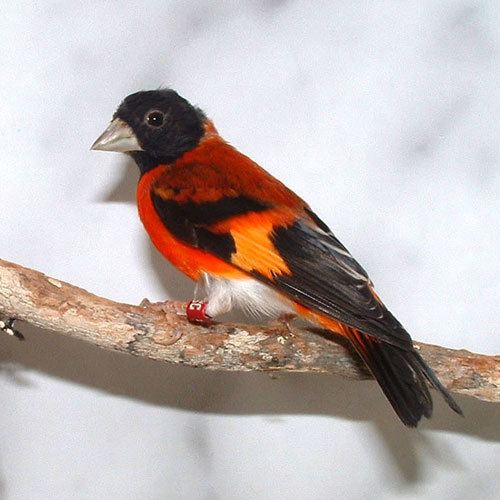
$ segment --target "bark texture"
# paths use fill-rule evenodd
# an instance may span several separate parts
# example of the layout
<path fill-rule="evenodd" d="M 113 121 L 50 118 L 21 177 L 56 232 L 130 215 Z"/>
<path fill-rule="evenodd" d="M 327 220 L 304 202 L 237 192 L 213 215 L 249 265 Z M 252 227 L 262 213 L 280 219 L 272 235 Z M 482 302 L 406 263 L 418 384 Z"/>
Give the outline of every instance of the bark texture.
<path fill-rule="evenodd" d="M 188 323 L 183 313 L 185 304 L 173 301 L 162 304 L 128 305 L 96 296 L 82 289 L 9 262 L 0 260 L 0 315 L 6 318 L 16 318 L 41 328 L 90 342 L 101 347 L 165 362 L 182 364 L 206 369 L 238 371 L 290 371 L 331 373 L 355 379 L 371 378 L 362 363 L 342 339 L 321 330 L 288 328 L 284 325 L 261 326 L 234 324 L 215 324 L 207 328 Z M 467 395 L 491 402 L 500 402 L 500 356 L 488 356 L 415 342 L 416 346 L 443 383 L 452 392 Z"/>

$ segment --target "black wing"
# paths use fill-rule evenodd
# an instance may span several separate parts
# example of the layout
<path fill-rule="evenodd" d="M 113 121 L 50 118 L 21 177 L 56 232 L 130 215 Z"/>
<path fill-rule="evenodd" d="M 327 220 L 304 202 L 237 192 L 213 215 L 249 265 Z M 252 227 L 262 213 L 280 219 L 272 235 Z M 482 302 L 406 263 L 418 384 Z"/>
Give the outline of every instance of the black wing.
<path fill-rule="evenodd" d="M 373 291 L 373 286 L 366 272 L 342 244 L 323 223 L 315 227 L 307 220 L 299 220 L 289 227 L 276 227 L 271 237 L 274 245 L 290 270 L 291 274 L 277 274 L 270 280 L 258 275 L 261 280 L 269 282 L 273 287 L 307 307 L 315 310 L 383 340 L 406 348 L 412 345 L 410 336 L 395 317 L 387 309 Z M 314 215 L 316 225 L 318 221 Z"/>
<path fill-rule="evenodd" d="M 301 304 L 390 343 L 407 348 L 411 345 L 411 339 L 402 326 L 378 299 L 366 272 L 320 219 L 306 207 L 303 217 L 291 225 L 272 224 L 274 219 L 271 213 L 276 208 L 243 196 L 202 203 L 182 202 L 162 198 L 160 194 L 153 192 L 152 197 L 155 208 L 168 230 L 185 243 L 207 251 L 232 264 Z M 247 230 L 239 225 L 232 228 L 229 222 L 227 232 L 213 229 L 216 224 L 252 213 L 258 213 L 262 221 L 261 231 L 255 227 Z M 263 263 L 281 260 L 291 272 L 264 272 Z"/>

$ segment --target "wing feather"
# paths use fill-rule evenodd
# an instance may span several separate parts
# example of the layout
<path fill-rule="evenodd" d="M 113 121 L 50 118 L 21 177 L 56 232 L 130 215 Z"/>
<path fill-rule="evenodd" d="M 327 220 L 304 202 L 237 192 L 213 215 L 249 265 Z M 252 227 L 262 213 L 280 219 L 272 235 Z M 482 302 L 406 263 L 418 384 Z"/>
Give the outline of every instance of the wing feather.
<path fill-rule="evenodd" d="M 309 308 L 385 341 L 407 348 L 411 346 L 411 340 L 408 334 L 397 320 L 386 308 L 375 293 L 367 273 L 323 222 L 305 205 L 297 218 L 297 210 L 290 207 L 265 205 L 247 196 L 227 197 L 202 203 L 198 207 L 191 201 L 179 201 L 170 197 L 166 199 L 161 190 L 152 191 L 153 204 L 166 228 L 185 243 L 209 252 L 271 287 L 305 307 Z"/>

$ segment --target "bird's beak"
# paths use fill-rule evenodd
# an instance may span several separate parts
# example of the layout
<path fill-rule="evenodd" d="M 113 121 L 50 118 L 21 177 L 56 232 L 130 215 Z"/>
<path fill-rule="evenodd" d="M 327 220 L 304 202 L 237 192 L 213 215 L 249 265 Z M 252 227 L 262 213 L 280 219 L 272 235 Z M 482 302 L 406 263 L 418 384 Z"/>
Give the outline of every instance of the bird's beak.
<path fill-rule="evenodd" d="M 122 120 L 116 117 L 98 138 L 91 147 L 91 150 L 95 150 L 121 152 L 139 151 L 143 150 L 138 141 L 136 136 L 130 127 Z"/>

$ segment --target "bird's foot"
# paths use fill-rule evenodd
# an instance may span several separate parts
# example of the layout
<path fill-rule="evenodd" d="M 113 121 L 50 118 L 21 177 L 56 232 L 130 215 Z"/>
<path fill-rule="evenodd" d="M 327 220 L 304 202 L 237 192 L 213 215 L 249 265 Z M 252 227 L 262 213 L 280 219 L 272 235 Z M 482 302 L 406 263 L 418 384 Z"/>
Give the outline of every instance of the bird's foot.
<path fill-rule="evenodd" d="M 287 331 L 287 334 L 293 337 L 293 333 L 291 329 L 291 322 L 297 318 L 297 315 L 292 313 L 284 313 L 277 318 L 273 321 L 269 325 L 271 329 L 282 330 L 284 327 Z"/>
<path fill-rule="evenodd" d="M 213 318 L 206 313 L 206 310 L 208 305 L 208 301 L 192 300 L 187 304 L 186 309 L 186 314 L 188 321 L 195 324 L 207 326 L 213 324 L 214 322 Z"/>
<path fill-rule="evenodd" d="M 1 331 L 7 334 L 7 335 L 16 337 L 19 341 L 25 340 L 24 336 L 16 329 L 14 327 L 14 322 L 17 320 L 14 318 L 7 318 L 0 316 L 0 331 Z"/>
<path fill-rule="evenodd" d="M 140 307 L 144 307 L 145 308 L 150 306 L 153 305 L 149 300 L 148 298 L 143 298 L 139 305 Z"/>
<path fill-rule="evenodd" d="M 143 307 L 156 307 L 162 309 L 166 314 L 170 314 L 173 312 L 179 316 L 186 317 L 188 321 L 194 324 L 208 326 L 214 324 L 214 319 L 205 312 L 208 305 L 208 301 L 197 300 L 193 300 L 184 305 L 185 303 L 177 301 L 171 301 L 152 303 L 146 298 L 141 301 L 140 306 Z"/>

